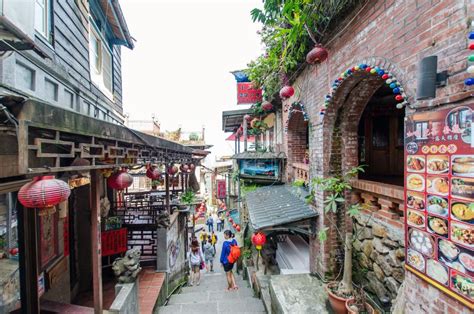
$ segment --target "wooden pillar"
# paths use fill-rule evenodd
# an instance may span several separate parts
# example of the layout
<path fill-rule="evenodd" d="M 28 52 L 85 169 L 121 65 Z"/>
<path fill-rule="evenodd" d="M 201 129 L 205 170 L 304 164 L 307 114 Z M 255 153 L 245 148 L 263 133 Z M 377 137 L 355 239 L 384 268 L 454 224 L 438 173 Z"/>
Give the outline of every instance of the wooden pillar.
<path fill-rule="evenodd" d="M 247 150 L 247 122 L 244 117 L 243 120 L 243 129 L 244 145 L 244 152 L 248 151 Z"/>
<path fill-rule="evenodd" d="M 237 139 L 237 152 L 240 153 L 240 134 Z"/>
<path fill-rule="evenodd" d="M 166 172 L 165 177 L 165 207 L 168 212 L 169 214 L 170 212 L 170 177 L 168 173 L 169 172 Z"/>
<path fill-rule="evenodd" d="M 91 170 L 91 182 L 90 201 L 91 215 L 91 241 L 92 267 L 93 291 L 94 309 L 94 313 L 98 314 L 102 313 L 103 307 L 102 282 L 102 272 L 101 241 L 101 227 L 100 204 L 100 174 L 98 170 Z"/>
<path fill-rule="evenodd" d="M 40 313 L 40 308 L 38 292 L 38 267 L 37 263 L 38 259 L 37 230 L 36 209 L 26 208 L 22 206 L 18 203 L 18 227 L 19 261 L 20 276 L 21 304 L 21 311 L 26 314 L 35 313 Z"/>

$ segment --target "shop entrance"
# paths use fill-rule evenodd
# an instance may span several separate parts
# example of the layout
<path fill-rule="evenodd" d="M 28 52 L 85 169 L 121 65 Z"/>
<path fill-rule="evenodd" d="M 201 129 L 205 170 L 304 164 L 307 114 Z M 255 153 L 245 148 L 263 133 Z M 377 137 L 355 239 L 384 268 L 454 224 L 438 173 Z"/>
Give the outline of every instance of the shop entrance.
<path fill-rule="evenodd" d="M 369 100 L 360 119 L 358 129 L 358 152 L 359 164 L 366 165 L 365 172 L 360 174 L 358 178 L 367 180 L 403 186 L 403 149 L 404 111 L 396 108 L 397 101 L 394 98 L 392 90 L 385 84 L 379 88 Z"/>

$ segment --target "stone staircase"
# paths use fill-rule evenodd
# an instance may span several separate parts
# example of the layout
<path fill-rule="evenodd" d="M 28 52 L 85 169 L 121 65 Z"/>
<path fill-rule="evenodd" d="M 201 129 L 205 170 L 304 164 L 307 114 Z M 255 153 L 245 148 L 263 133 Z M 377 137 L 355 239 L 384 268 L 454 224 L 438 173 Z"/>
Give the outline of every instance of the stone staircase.
<path fill-rule="evenodd" d="M 182 289 L 181 293 L 172 296 L 166 306 L 159 307 L 156 312 L 162 314 L 193 313 L 220 313 L 224 314 L 233 313 L 266 313 L 264 306 L 262 301 L 254 296 L 253 291 L 249 286 L 247 282 L 243 280 L 241 276 L 235 274 L 237 283 L 239 290 L 230 292 L 224 290 L 227 285 L 226 278 L 224 273 L 216 272 L 217 273 L 201 274 L 201 282 L 199 286 L 187 286 Z"/>

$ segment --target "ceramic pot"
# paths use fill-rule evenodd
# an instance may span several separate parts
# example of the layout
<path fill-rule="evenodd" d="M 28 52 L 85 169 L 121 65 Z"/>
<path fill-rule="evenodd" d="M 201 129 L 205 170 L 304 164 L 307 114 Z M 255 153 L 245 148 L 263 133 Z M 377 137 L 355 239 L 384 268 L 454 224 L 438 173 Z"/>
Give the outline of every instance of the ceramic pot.
<path fill-rule="evenodd" d="M 343 298 L 338 296 L 332 292 L 332 288 L 336 287 L 338 284 L 338 282 L 330 282 L 325 287 L 328 294 L 329 301 L 334 312 L 334 313 L 339 314 L 347 314 L 348 312 L 346 306 L 346 301 L 354 299 L 352 298 Z"/>
<path fill-rule="evenodd" d="M 345 304 L 347 312 L 351 314 L 357 314 L 360 312 L 352 310 L 350 306 L 354 303 L 354 299 L 348 299 Z M 367 313 L 371 314 L 375 313 L 375 311 L 373 307 L 368 303 L 366 301 L 365 305 L 367 310 L 368 311 L 363 313 Z"/>

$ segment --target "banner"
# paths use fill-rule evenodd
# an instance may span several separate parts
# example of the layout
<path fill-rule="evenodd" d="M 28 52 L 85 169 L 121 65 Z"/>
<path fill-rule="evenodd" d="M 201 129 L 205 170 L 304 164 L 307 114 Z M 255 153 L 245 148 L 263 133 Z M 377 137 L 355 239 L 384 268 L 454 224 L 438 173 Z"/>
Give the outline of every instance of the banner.
<path fill-rule="evenodd" d="M 405 139 L 405 220 L 406 268 L 442 291 L 474 309 L 474 290 L 466 288 L 474 286 L 474 145 L 473 104 L 449 109 L 415 114 L 407 119 Z"/>
<path fill-rule="evenodd" d="M 226 180 L 216 180 L 217 188 L 217 199 L 225 199 L 226 197 Z"/>

